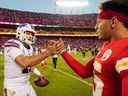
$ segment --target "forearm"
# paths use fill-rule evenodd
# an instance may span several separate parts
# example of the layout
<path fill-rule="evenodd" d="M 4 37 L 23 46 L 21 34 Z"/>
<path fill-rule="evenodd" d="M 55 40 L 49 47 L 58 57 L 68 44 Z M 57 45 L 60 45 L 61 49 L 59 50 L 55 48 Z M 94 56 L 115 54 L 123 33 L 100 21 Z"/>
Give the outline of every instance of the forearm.
<path fill-rule="evenodd" d="M 22 66 L 23 67 L 31 67 L 37 64 L 40 64 L 42 60 L 43 60 L 49 56 L 50 55 L 48 51 L 47 50 L 37 55 L 29 56 L 20 56 L 16 58 L 16 62 Z"/>
<path fill-rule="evenodd" d="M 90 60 L 87 64 L 84 65 L 79 62 L 70 55 L 70 54 L 66 52 L 65 51 L 62 55 L 67 64 L 80 76 L 83 78 L 86 78 L 92 76 L 93 72 L 93 63 L 94 59 Z"/>
<path fill-rule="evenodd" d="M 29 62 L 27 64 L 27 66 L 33 66 L 37 64 L 39 64 L 43 61 L 41 60 L 45 60 L 49 55 L 49 53 L 47 51 L 46 49 L 46 51 L 37 55 L 31 56 L 25 59 L 28 59 L 25 61 Z"/>

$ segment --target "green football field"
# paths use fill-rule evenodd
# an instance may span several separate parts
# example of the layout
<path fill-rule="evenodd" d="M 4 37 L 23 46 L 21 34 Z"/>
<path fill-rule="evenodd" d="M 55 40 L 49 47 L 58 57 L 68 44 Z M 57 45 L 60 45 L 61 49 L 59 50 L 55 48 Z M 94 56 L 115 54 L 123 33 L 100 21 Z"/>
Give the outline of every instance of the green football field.
<path fill-rule="evenodd" d="M 55 70 L 53 67 L 52 60 L 51 62 L 51 57 L 48 58 L 47 63 L 48 63 L 46 68 L 42 70 L 40 65 L 36 66 L 42 71 L 40 72 L 43 72 L 45 76 L 49 81 L 50 82 L 48 86 L 44 87 L 37 87 L 33 82 L 37 77 L 35 75 L 31 74 L 31 76 L 30 80 L 32 84 L 36 91 L 37 95 L 38 96 L 92 96 L 92 90 L 91 86 L 92 84 L 92 80 L 91 78 L 85 79 L 80 78 L 79 76 L 72 71 L 64 61 L 61 56 L 59 56 L 57 64 L 57 68 Z M 0 96 L 2 96 L 3 85 L 3 81 L 4 75 L 3 77 L 4 65 L 4 60 L 2 54 L 0 57 Z M 83 58 L 81 54 L 80 53 L 72 54 L 81 62 L 85 62 L 91 57 L 91 53 L 89 52 L 87 52 L 85 57 Z"/>

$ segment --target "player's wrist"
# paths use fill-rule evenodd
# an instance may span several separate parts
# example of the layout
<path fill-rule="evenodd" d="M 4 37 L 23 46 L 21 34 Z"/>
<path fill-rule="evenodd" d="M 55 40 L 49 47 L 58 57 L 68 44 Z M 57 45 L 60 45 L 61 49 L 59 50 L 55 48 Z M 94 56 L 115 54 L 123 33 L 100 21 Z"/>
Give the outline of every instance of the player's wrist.
<path fill-rule="evenodd" d="M 40 77 L 42 76 L 41 72 L 36 68 L 34 68 L 33 71 L 34 74 Z"/>
<path fill-rule="evenodd" d="M 55 54 L 57 53 L 55 48 L 51 49 L 52 48 L 48 48 L 46 49 L 48 56 L 56 55 Z"/>
<path fill-rule="evenodd" d="M 44 53 L 46 57 L 47 57 L 51 55 L 51 52 L 47 49 L 44 50 L 46 51 L 41 51 L 41 54 L 44 55 Z"/>
<path fill-rule="evenodd" d="M 47 56 L 51 56 L 52 54 L 51 49 L 50 51 L 47 47 L 46 52 Z"/>
<path fill-rule="evenodd" d="M 62 55 L 67 52 L 66 48 L 64 49 L 60 52 L 60 55 Z"/>

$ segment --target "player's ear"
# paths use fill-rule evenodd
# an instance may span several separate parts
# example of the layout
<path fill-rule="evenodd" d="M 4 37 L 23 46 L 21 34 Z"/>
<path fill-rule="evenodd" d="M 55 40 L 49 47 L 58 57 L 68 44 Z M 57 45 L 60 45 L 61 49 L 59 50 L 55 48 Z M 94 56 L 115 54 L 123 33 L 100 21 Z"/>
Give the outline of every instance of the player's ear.
<path fill-rule="evenodd" d="M 110 23 L 111 21 L 111 28 L 114 29 L 118 23 L 118 21 L 116 17 L 112 17 Z"/>

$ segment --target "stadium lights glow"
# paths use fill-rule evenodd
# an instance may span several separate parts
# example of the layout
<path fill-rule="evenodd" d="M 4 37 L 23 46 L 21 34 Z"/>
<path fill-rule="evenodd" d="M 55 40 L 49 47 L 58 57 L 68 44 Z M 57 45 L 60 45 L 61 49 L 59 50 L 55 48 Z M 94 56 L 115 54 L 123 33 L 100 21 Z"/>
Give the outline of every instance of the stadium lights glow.
<path fill-rule="evenodd" d="M 88 6 L 89 5 L 88 1 L 80 1 L 76 0 L 78 1 L 74 0 L 69 0 L 71 1 L 67 0 L 58 0 L 56 1 L 56 5 L 58 5 L 60 7 L 72 7 L 70 8 L 75 7 L 81 7 Z"/>

